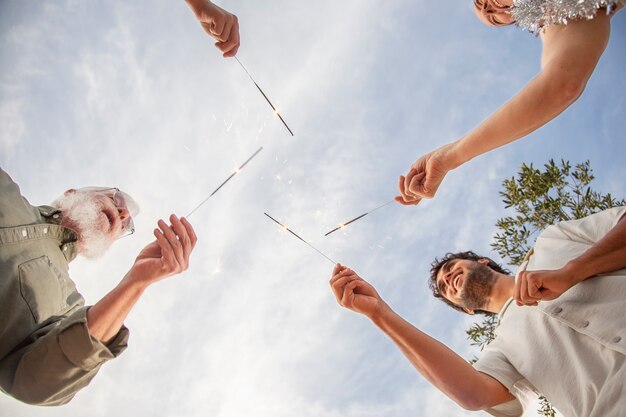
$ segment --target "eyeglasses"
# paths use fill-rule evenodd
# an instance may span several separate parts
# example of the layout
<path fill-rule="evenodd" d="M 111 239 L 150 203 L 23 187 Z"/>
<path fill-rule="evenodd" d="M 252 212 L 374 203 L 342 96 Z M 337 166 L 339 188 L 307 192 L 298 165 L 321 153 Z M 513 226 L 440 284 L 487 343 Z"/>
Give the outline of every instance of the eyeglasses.
<path fill-rule="evenodd" d="M 124 193 L 116 187 L 84 187 L 77 190 L 81 192 L 90 192 L 103 194 L 110 198 L 118 209 L 125 209 L 128 213 L 128 217 L 122 221 L 123 234 L 117 239 L 132 235 L 135 231 L 134 223 L 124 197 Z"/>

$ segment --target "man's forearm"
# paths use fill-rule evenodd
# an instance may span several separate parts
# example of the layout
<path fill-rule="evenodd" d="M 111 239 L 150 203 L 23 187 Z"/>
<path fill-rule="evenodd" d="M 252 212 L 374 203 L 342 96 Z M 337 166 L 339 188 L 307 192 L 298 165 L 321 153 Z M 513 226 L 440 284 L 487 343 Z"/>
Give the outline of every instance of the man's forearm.
<path fill-rule="evenodd" d="M 623 215 L 616 225 L 603 238 L 598 241 L 580 256 L 567 263 L 564 268 L 568 273 L 577 283 L 600 274 L 614 271 L 626 268 L 626 215 Z"/>
<path fill-rule="evenodd" d="M 508 401 L 514 398 L 503 385 L 494 379 L 476 370 L 466 361 L 442 343 L 422 332 L 387 307 L 371 321 L 389 336 L 416 369 L 431 383 L 462 407 L 471 410 L 481 409 Z"/>
<path fill-rule="evenodd" d="M 146 288 L 145 284 L 135 280 L 123 279 L 115 288 L 88 310 L 87 317 L 89 334 L 105 344 L 115 337 L 121 328 L 126 318 Z"/>

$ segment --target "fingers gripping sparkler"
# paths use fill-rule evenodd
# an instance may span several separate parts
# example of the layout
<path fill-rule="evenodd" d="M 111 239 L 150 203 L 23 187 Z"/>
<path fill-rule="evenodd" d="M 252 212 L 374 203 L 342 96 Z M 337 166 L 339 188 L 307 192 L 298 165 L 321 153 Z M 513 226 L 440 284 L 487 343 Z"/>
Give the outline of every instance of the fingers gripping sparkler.
<path fill-rule="evenodd" d="M 286 123 L 278 111 L 254 79 L 246 68 L 238 58 L 236 55 L 235 57 L 236 60 L 252 81 L 256 87 L 263 96 L 274 112 L 277 117 L 279 118 L 282 123 L 292 136 L 295 136 L 291 130 Z"/>
<path fill-rule="evenodd" d="M 344 228 L 351 223 L 352 223 L 364 217 L 369 214 L 386 206 L 395 201 L 391 200 L 371 210 L 352 219 L 346 222 L 341 224 L 337 227 L 326 233 L 325 236 L 327 236 L 336 231 L 340 229 Z"/>
<path fill-rule="evenodd" d="M 190 212 L 186 217 L 188 218 L 216 193 L 229 181 L 245 167 L 253 158 L 263 150 L 263 147 L 261 147 L 256 151 L 240 166 L 227 178 L 207 197 Z"/>
<path fill-rule="evenodd" d="M 281 223 L 268 214 L 264 213 L 265 215 L 277 224 L 284 230 L 285 230 L 290 233 L 303 242 L 313 249 L 328 260 L 334 265 L 338 264 L 330 258 L 301 237 L 290 229 L 285 226 Z"/>

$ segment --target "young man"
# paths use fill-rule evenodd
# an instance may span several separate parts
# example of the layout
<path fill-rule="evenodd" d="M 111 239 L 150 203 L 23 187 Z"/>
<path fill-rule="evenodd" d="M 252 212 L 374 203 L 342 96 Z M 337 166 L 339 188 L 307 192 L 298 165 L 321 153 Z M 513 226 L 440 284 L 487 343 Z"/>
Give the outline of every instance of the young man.
<path fill-rule="evenodd" d="M 19 186 L 0 168 L 0 390 L 23 402 L 40 405 L 60 405 L 69 402 L 75 394 L 92 380 L 103 363 L 118 356 L 127 346 L 128 331 L 123 322 L 148 285 L 188 269 L 189 257 L 197 241 L 192 225 L 172 214 L 169 225 L 160 219 L 154 233 L 156 239 L 140 252 L 131 268 L 118 285 L 95 305 L 86 308 L 83 298 L 68 275 L 68 264 L 79 254 L 93 258 L 103 254 L 114 240 L 133 231 L 132 216 L 137 213 L 137 207 L 131 197 L 115 188 L 92 187 L 68 191 L 49 206 L 34 207 L 20 194 Z"/>
<path fill-rule="evenodd" d="M 343 306 L 367 316 L 394 341 L 409 360 L 423 376 L 462 407 L 471 410 L 484 410 L 496 416 L 521 416 L 528 396 L 542 392 L 565 417 L 622 416 L 626 407 L 626 280 L 626 206 L 607 210 L 579 220 L 564 222 L 547 228 L 537 239 L 534 249 L 527 257 L 516 277 L 511 276 L 495 262 L 469 252 L 447 255 L 443 260 L 434 262 L 431 272 L 431 287 L 435 295 L 457 309 L 470 313 L 498 314 L 499 322 L 495 339 L 484 349 L 482 357 L 472 366 L 441 343 L 422 332 L 397 315 L 381 298 L 373 287 L 348 268 L 337 264 L 330 283 L 339 303 Z"/>

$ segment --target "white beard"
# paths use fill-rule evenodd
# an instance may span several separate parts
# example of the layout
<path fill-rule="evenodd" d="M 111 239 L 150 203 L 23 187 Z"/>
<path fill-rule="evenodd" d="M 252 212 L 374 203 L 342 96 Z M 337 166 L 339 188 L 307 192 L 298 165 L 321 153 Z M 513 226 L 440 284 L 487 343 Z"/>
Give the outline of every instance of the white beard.
<path fill-rule="evenodd" d="M 87 258 L 94 259 L 101 257 L 109 248 L 113 242 L 103 231 L 109 228 L 109 222 L 107 217 L 102 213 L 100 203 L 89 193 L 79 192 L 65 194 L 55 200 L 52 205 L 62 211 L 64 217 L 63 225 L 71 225 L 72 229 L 76 231 L 78 235 L 78 252 Z"/>

